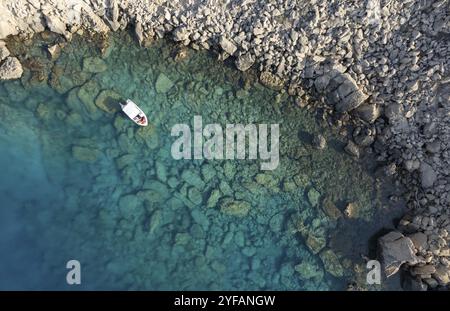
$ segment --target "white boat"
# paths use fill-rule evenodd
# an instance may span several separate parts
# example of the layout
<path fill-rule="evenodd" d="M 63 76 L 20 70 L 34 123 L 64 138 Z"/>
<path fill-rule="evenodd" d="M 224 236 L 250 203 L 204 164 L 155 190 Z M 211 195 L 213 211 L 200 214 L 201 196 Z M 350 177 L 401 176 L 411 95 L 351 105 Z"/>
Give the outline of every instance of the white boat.
<path fill-rule="evenodd" d="M 147 117 L 143 111 L 132 101 L 128 98 L 125 103 L 125 104 L 120 103 L 123 112 L 132 120 L 138 125 L 141 126 L 146 126 L 148 125 L 148 121 Z"/>

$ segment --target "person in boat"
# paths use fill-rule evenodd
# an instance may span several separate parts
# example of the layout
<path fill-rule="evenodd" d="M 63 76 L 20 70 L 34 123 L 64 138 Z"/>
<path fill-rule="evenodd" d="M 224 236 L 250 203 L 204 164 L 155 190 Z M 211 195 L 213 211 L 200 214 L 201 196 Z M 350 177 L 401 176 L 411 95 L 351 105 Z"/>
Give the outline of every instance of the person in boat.
<path fill-rule="evenodd" d="M 137 123 L 141 124 L 145 124 L 146 118 L 145 120 L 145 116 L 141 115 L 137 115 L 134 119 Z"/>
<path fill-rule="evenodd" d="M 141 124 L 145 124 L 146 121 L 145 116 L 141 116 L 139 122 Z"/>

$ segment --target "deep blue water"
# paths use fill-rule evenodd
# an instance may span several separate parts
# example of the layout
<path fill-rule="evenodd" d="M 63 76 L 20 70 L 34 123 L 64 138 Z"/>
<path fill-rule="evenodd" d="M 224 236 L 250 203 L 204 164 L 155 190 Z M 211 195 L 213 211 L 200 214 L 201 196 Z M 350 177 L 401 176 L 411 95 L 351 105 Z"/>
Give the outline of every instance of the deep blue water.
<path fill-rule="evenodd" d="M 388 215 L 382 194 L 368 164 L 355 162 L 342 152 L 342 142 L 328 129 L 321 127 L 312 115 L 296 107 L 286 95 L 280 95 L 259 85 L 250 74 L 243 75 L 216 61 L 206 53 L 189 51 L 186 60 L 173 61 L 174 46 L 162 41 L 147 49 L 139 48 L 127 34 L 119 34 L 109 39 L 111 47 L 102 54 L 95 43 L 77 37 L 65 47 L 57 60 L 49 61 L 43 46 L 56 38 L 37 38 L 27 47 L 10 43 L 10 50 L 21 58 L 26 73 L 20 81 L 0 82 L 0 289 L 146 289 L 169 290 L 241 289 L 254 290 L 329 290 L 344 289 L 347 282 L 362 277 L 354 274 L 354 266 L 363 264 L 358 254 L 368 252 L 368 238 L 381 227 L 379 215 Z M 169 152 L 175 137 L 170 137 L 170 130 L 175 123 L 192 123 L 194 115 L 201 115 L 205 123 L 243 123 L 281 123 L 280 165 L 275 171 L 261 171 L 257 160 L 174 160 Z M 132 98 L 149 116 L 150 126 L 139 129 L 117 110 L 118 100 Z M 324 213 L 324 204 L 331 201 L 342 211 L 347 202 L 357 202 L 359 209 L 355 218 L 334 220 Z M 66 285 L 66 263 L 73 258 L 81 263 L 81 285 Z M 327 137 L 329 146 L 323 151 L 313 149 L 303 135 L 321 132 Z M 325 266 L 321 256 L 326 250 L 335 254 L 340 268 Z M 317 254 L 307 242 L 313 236 L 320 244 Z M 240 204 L 237 213 L 226 211 L 229 202 Z"/>

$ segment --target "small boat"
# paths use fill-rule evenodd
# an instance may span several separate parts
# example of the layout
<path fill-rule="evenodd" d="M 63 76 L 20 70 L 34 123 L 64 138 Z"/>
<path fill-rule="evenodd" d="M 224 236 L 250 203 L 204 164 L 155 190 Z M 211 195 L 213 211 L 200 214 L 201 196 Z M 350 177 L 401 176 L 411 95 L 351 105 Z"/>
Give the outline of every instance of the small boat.
<path fill-rule="evenodd" d="M 125 103 L 125 104 L 120 103 L 123 112 L 132 120 L 138 125 L 141 126 L 146 126 L 148 125 L 148 121 L 147 117 L 143 111 L 132 101 L 128 98 Z"/>

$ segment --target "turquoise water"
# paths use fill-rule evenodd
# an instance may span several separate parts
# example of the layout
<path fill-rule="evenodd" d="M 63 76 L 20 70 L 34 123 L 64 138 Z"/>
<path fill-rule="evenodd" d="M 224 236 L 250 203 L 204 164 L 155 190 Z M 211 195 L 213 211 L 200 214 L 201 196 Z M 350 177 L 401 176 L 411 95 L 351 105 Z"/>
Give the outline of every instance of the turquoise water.
<path fill-rule="evenodd" d="M 162 40 L 145 49 L 138 47 L 127 34 L 121 33 L 104 41 L 77 37 L 66 45 L 56 60 L 50 61 L 43 46 L 59 39 L 47 33 L 21 45 L 11 40 L 7 47 L 23 61 L 25 72 L 21 81 L 0 82 L 0 196 L 0 289 L 50 289 L 257 290 L 341 290 L 349 281 L 363 279 L 361 253 L 368 254 L 368 240 L 393 214 L 384 201 L 385 196 L 368 163 L 354 161 L 342 152 L 343 142 L 328 129 L 321 126 L 312 115 L 295 106 L 293 100 L 261 86 L 251 74 L 241 74 L 204 52 L 186 51 L 186 58 L 173 60 L 178 48 Z M 201 115 L 204 123 L 280 124 L 280 165 L 275 171 L 261 171 L 259 160 L 173 160 L 170 151 L 174 138 L 169 134 L 173 125 L 179 123 L 192 124 L 194 115 Z M 145 128 L 138 128 L 118 110 L 118 100 L 131 97 L 147 114 L 151 125 Z M 66 263 L 73 258 L 81 263 L 81 285 L 66 285 Z M 308 136 L 318 131 L 328 138 L 328 147 L 324 150 L 312 149 Z M 358 206 L 351 218 L 330 215 L 329 210 L 341 212 L 349 201 Z"/>

